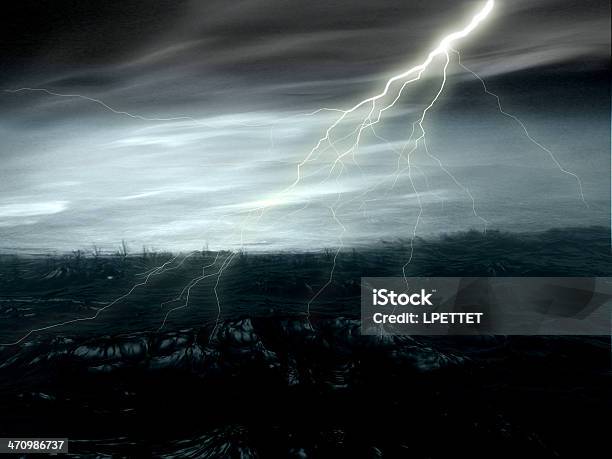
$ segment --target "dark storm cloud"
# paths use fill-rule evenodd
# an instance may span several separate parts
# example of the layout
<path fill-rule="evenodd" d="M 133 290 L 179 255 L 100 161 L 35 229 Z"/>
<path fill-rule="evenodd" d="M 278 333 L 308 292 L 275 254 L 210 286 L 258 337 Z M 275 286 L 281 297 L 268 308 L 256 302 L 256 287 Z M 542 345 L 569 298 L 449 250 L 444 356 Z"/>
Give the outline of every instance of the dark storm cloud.
<path fill-rule="evenodd" d="M 421 1 L 389 0 L 385 1 L 345 0 L 340 1 L 224 0 L 196 1 L 27 1 L 5 6 L 2 43 L 3 81 L 16 84 L 20 81 L 46 83 L 56 86 L 113 88 L 140 78 L 149 81 L 155 77 L 166 82 L 183 77 L 213 82 L 225 78 L 253 87 L 274 83 L 366 77 L 392 71 L 421 55 L 443 32 L 461 23 L 481 5 L 481 1 Z M 600 1 L 538 0 L 498 1 L 492 17 L 475 38 L 464 46 L 466 55 L 485 73 L 494 74 L 558 63 L 601 65 L 609 60 L 609 2 Z"/>

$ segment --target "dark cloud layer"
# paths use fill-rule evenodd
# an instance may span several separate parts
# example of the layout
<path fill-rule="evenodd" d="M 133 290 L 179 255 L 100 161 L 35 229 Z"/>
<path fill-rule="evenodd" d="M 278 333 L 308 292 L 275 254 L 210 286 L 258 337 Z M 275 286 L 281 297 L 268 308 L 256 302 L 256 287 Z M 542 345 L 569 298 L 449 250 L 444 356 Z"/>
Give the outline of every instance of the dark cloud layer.
<path fill-rule="evenodd" d="M 212 110 L 268 110 L 288 106 L 318 106 L 341 101 L 370 89 L 374 82 L 417 60 L 443 33 L 465 22 L 484 2 L 478 1 L 335 0 L 291 1 L 276 0 L 208 1 L 28 1 L 5 4 L 4 23 L 0 30 L 1 87 L 10 88 L 25 86 L 84 93 L 143 111 L 191 111 L 195 102 Z M 556 78 L 581 80 L 587 72 L 600 78 L 600 91 L 607 85 L 610 50 L 610 18 L 608 1 L 529 0 L 497 1 L 493 14 L 476 34 L 460 46 L 465 59 L 476 70 L 489 77 L 519 72 L 518 80 L 544 68 L 552 69 Z M 2 100 L 9 108 L 15 100 Z"/>
<path fill-rule="evenodd" d="M 429 47 L 434 39 L 472 14 L 483 2 L 475 1 L 336 0 L 288 1 L 277 0 L 143 1 L 42 1 L 29 0 L 4 5 L 0 54 L 4 68 L 2 80 L 16 82 L 22 79 L 46 80 L 66 84 L 110 84 L 117 75 L 133 78 L 154 72 L 162 73 L 172 67 L 174 74 L 212 79 L 216 76 L 249 74 L 249 82 L 258 86 L 271 79 L 276 82 L 344 78 L 354 74 L 365 76 L 391 70 Z M 469 44 L 467 54 L 493 74 L 548 64 L 569 63 L 607 65 L 610 53 L 609 1 L 538 0 L 499 1 L 488 25 Z"/>

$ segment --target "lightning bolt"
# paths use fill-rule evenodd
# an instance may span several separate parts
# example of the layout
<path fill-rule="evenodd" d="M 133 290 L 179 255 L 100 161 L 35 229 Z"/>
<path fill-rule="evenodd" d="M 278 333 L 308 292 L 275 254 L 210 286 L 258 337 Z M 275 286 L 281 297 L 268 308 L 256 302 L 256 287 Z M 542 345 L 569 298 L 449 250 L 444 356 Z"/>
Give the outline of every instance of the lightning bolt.
<path fill-rule="evenodd" d="M 41 92 L 53 96 L 64 98 L 75 98 L 80 99 L 94 103 L 115 114 L 126 116 L 130 118 L 145 121 L 165 122 L 174 121 L 188 121 L 200 124 L 201 121 L 189 116 L 163 117 L 159 118 L 155 117 L 148 117 L 113 108 L 103 101 L 95 98 L 79 94 L 69 94 L 61 93 L 44 88 L 39 88 L 21 87 L 23 88 L 11 89 L 5 89 L 4 91 L 8 93 L 31 92 Z"/>
<path fill-rule="evenodd" d="M 220 273 L 222 269 L 220 269 L 215 273 L 206 274 L 206 269 L 214 266 L 219 258 L 220 252 L 217 253 L 213 261 L 208 265 L 202 267 L 202 274 L 198 277 L 193 280 L 186 286 L 185 286 L 176 299 L 166 302 L 162 303 L 161 307 L 168 303 L 178 301 L 185 295 L 185 299 L 183 304 L 179 306 L 169 309 L 166 313 L 163 319 L 162 323 L 158 329 L 160 332 L 164 327 L 166 323 L 169 316 L 174 312 L 181 309 L 187 308 L 189 303 L 191 290 L 202 280 Z"/>
<path fill-rule="evenodd" d="M 4 89 L 3 91 L 7 93 L 14 94 L 25 92 L 37 92 L 61 98 L 66 98 L 79 99 L 93 103 L 114 114 L 123 116 L 137 120 L 148 122 L 174 122 L 187 121 L 196 125 L 214 129 L 218 126 L 206 122 L 201 119 L 186 115 L 181 115 L 170 117 L 152 117 L 115 108 L 102 100 L 82 94 L 76 94 L 62 93 L 46 88 L 21 87 L 14 89 Z M 306 116 L 313 116 L 322 112 L 329 111 L 336 111 L 335 109 L 321 108 L 307 113 L 299 113 L 267 122 L 259 123 L 248 123 L 235 121 L 229 124 L 235 124 L 247 127 L 259 127 L 278 124 L 278 122 L 291 118 Z"/>
<path fill-rule="evenodd" d="M 451 49 L 458 57 L 458 62 L 459 66 L 479 80 L 485 93 L 495 98 L 500 113 L 516 122 L 530 141 L 540 149 L 548 154 L 553 162 L 560 171 L 574 179 L 577 183 L 579 193 L 582 201 L 587 208 L 589 207 L 584 195 L 582 181 L 578 175 L 564 168 L 551 150 L 533 138 L 522 120 L 516 116 L 504 110 L 499 96 L 489 90 L 483 78 L 466 66 L 461 61 L 460 54 L 457 50 Z"/>
<path fill-rule="evenodd" d="M 377 121 L 371 124 L 376 124 L 380 118 L 381 113 L 394 105 L 400 97 L 403 89 L 408 84 L 419 80 L 424 71 L 428 68 L 436 56 L 443 54 L 447 54 L 448 48 L 455 42 L 469 35 L 489 14 L 493 8 L 494 4 L 494 0 L 487 0 L 486 4 L 472 19 L 468 25 L 461 30 L 450 34 L 443 38 L 438 46 L 431 51 L 423 62 L 401 73 L 390 78 L 386 83 L 382 92 L 371 97 L 364 99 L 352 107 L 346 110 L 340 110 L 341 115 L 326 129 L 324 136 L 320 138 L 316 144 L 301 162 L 297 166 L 297 176 L 295 180 L 287 189 L 292 189 L 300 182 L 301 176 L 301 169 L 311 158 L 314 153 L 319 149 L 324 142 L 329 141 L 333 130 L 349 115 L 368 103 L 372 104 L 369 114 L 363 121 L 358 133 L 356 143 L 359 142 L 361 134 L 365 128 L 370 126 L 366 121 L 372 114 L 377 102 L 388 94 L 391 87 L 395 82 L 406 79 L 412 75 L 417 74 L 417 76 L 405 82 L 392 103 L 379 111 L 379 117 Z"/>
<path fill-rule="evenodd" d="M 139 287 L 146 286 L 151 278 L 159 275 L 163 273 L 165 268 L 177 259 L 180 255 L 177 255 L 156 268 L 147 274 L 144 280 L 135 284 L 124 294 L 100 308 L 96 310 L 94 314 L 90 316 L 76 318 L 33 329 L 29 331 L 16 341 L 5 343 L 0 343 L 0 346 L 11 346 L 16 345 L 22 342 L 30 336 L 35 333 L 46 331 L 56 328 L 81 322 L 90 321 L 94 320 L 103 312 L 128 297 Z"/>

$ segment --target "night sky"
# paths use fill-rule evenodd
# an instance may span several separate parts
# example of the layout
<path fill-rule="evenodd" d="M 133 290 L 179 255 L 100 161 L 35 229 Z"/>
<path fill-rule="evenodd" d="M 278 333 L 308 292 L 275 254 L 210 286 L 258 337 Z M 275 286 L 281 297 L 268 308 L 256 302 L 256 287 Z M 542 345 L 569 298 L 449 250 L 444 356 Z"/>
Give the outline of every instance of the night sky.
<path fill-rule="evenodd" d="M 344 169 L 328 170 L 338 153 L 329 147 L 305 167 L 305 179 L 287 195 L 277 195 L 296 179 L 296 167 L 338 115 L 332 112 L 303 116 L 321 107 L 347 108 L 382 89 L 388 78 L 422 61 L 444 35 L 465 25 L 484 2 L 476 1 L 159 1 L 59 1 L 19 1 L 2 6 L 0 89 L 41 88 L 60 94 L 76 94 L 100 100 L 115 110 L 146 118 L 181 118 L 167 121 L 148 121 L 117 113 L 83 98 L 54 96 L 41 91 L 0 92 L 0 250 L 69 250 L 97 246 L 112 250 L 124 239 L 133 247 L 181 250 L 200 248 L 304 249 L 372 243 L 382 239 L 411 237 L 414 231 L 420 236 L 484 227 L 513 231 L 539 231 L 554 227 L 610 225 L 610 3 L 606 1 L 497 1 L 492 14 L 471 36 L 457 44 L 462 62 L 485 79 L 489 89 L 499 95 L 505 110 L 521 118 L 535 140 L 549 148 L 563 168 L 580 176 L 587 205 L 582 202 L 576 180 L 560 170 L 548 153 L 527 139 L 518 123 L 498 112 L 496 99 L 484 93 L 480 82 L 458 65 L 457 56 L 451 52 L 447 86 L 426 119 L 428 152 L 419 147 L 411 158 L 411 170 L 385 182 L 397 169 L 397 155 L 409 137 L 412 124 L 439 89 L 444 58 L 436 59 L 418 83 L 408 89 L 375 129 L 366 133 L 354 158 L 349 154 Z M 335 140 L 347 135 L 356 126 L 354 119 L 339 127 Z M 269 206 L 262 217 L 252 209 Z M 351 144 L 339 140 L 340 153 Z"/>

